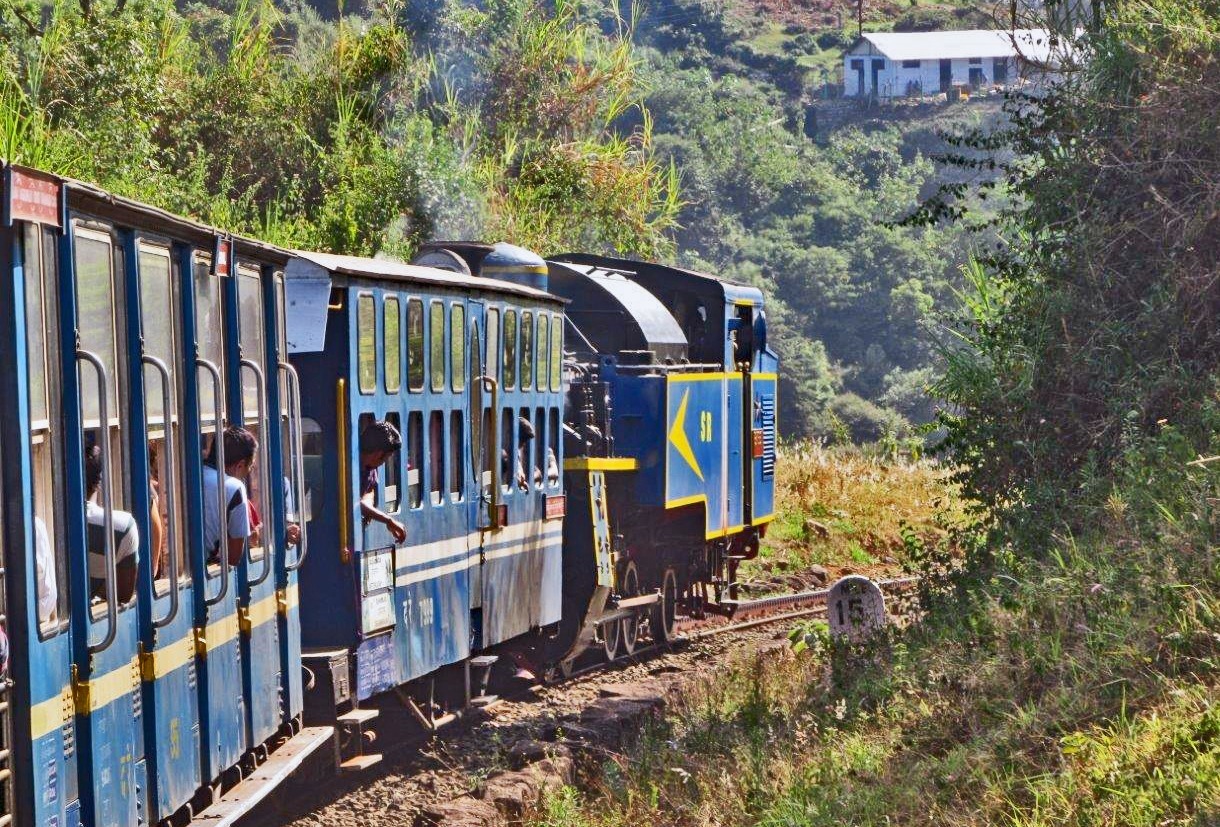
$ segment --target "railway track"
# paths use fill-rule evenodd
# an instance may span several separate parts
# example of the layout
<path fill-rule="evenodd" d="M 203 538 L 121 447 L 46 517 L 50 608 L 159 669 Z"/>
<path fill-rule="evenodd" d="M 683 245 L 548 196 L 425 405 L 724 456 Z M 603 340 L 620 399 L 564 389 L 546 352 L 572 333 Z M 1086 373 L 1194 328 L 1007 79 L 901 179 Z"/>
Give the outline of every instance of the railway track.
<path fill-rule="evenodd" d="M 682 677 L 750 649 L 768 645 L 779 637 L 767 627 L 825 613 L 828 589 L 741 601 L 732 618 L 709 616 L 698 620 L 680 617 L 681 635 L 671 643 L 642 643 L 633 654 L 581 666 L 568 677 L 555 683 L 534 682 L 509 689 L 499 685 L 500 700 L 489 708 L 472 711 L 435 734 L 422 731 L 415 720 L 402 709 L 383 708 L 377 747 L 384 755 L 383 764 L 362 774 L 337 778 L 333 783 L 313 786 L 285 812 L 268 807 L 243 823 L 244 827 L 304 827 L 308 825 L 376 825 L 392 823 L 411 824 L 414 810 L 467 793 L 474 781 L 505 765 L 504 751 L 517 741 L 547 741 L 558 728 L 580 729 L 583 714 L 615 686 L 664 683 L 673 687 Z M 903 578 L 879 581 L 888 599 L 909 592 L 916 580 Z"/>

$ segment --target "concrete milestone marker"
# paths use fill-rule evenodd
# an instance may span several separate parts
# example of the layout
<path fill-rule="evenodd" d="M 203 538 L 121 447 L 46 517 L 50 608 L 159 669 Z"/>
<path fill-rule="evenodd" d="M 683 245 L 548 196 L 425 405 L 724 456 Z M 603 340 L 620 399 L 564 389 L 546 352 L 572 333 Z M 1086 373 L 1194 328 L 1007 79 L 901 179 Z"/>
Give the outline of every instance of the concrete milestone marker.
<path fill-rule="evenodd" d="M 831 587 L 827 600 L 830 633 L 836 637 L 844 637 L 852 641 L 862 641 L 886 626 L 888 622 L 883 593 L 876 583 L 861 575 L 850 575 L 840 579 Z"/>

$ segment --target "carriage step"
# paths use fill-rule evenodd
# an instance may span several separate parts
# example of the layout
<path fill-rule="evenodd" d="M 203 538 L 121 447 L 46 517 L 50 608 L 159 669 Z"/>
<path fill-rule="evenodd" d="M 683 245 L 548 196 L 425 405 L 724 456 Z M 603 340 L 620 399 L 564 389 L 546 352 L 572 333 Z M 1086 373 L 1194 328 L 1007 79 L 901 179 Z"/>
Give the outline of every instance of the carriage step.
<path fill-rule="evenodd" d="M 259 766 L 245 779 L 222 796 L 212 805 L 193 818 L 190 824 L 208 827 L 228 827 L 236 822 L 292 775 L 309 756 L 328 745 L 334 744 L 334 728 L 329 726 L 305 728 L 270 754 L 267 760 Z"/>
<path fill-rule="evenodd" d="M 381 762 L 383 758 L 383 754 L 363 754 L 351 758 L 341 763 L 339 768 L 342 773 L 354 773 L 361 772 Z"/>
<path fill-rule="evenodd" d="M 339 715 L 335 718 L 340 725 L 346 727 L 363 725 L 379 716 L 379 710 L 366 708 L 358 708 Z"/>

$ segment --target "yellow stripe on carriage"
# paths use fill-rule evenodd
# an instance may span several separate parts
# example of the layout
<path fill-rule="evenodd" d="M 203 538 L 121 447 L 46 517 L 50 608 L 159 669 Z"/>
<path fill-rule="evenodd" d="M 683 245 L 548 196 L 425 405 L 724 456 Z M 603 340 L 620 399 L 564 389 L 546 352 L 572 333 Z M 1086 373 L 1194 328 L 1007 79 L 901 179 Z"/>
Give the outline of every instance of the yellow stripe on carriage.
<path fill-rule="evenodd" d="M 153 681 L 158 680 L 184 666 L 195 656 L 195 643 L 193 633 L 167 645 L 149 652 L 141 651 L 140 658 L 142 679 L 146 681 Z"/>
<path fill-rule="evenodd" d="M 638 469 L 638 461 L 634 458 L 610 458 L 588 457 L 578 457 L 574 458 L 565 458 L 564 463 L 564 471 L 634 471 Z"/>
<path fill-rule="evenodd" d="M 203 629 L 196 629 L 196 651 L 198 655 L 202 656 L 238 637 L 240 628 L 237 614 L 230 614 L 209 624 Z"/>
<path fill-rule="evenodd" d="M 136 656 L 128 663 L 91 680 L 82 681 L 74 679 L 73 690 L 76 709 L 82 714 L 89 714 L 108 705 L 139 688 L 141 679 L 140 662 Z"/>
<path fill-rule="evenodd" d="M 36 741 L 61 728 L 71 719 L 75 711 L 75 707 L 72 686 L 64 686 L 59 695 L 33 705 L 30 711 L 30 724 L 31 740 Z"/>

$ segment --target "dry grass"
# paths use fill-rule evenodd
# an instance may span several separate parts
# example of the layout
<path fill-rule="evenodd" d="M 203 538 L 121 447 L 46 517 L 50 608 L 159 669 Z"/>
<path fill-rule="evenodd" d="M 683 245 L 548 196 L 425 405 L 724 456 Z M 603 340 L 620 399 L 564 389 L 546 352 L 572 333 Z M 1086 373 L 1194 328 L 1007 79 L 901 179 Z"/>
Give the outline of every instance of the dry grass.
<path fill-rule="evenodd" d="M 955 490 L 948 480 L 950 469 L 929 460 L 883 459 L 853 448 L 835 449 L 807 442 L 783 447 L 777 465 L 777 518 L 768 531 L 759 558 L 743 566 L 741 576 L 744 581 L 780 581 L 797 578 L 813 564 L 824 566 L 832 578 L 847 573 L 862 573 L 877 576 L 896 572 L 904 565 L 904 530 L 925 541 L 939 540 L 960 511 Z"/>

